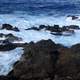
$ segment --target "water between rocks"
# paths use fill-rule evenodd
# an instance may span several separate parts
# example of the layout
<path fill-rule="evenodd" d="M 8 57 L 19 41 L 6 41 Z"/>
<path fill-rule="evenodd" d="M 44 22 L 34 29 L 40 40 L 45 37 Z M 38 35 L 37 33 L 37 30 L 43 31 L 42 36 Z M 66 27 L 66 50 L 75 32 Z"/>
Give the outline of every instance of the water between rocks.
<path fill-rule="evenodd" d="M 20 60 L 20 58 L 23 53 L 23 48 L 16 48 L 16 49 L 9 51 L 2 51 L 4 52 L 0 51 L 0 75 L 4 75 L 4 76 L 8 74 L 13 68 L 14 63 L 19 60 Z"/>

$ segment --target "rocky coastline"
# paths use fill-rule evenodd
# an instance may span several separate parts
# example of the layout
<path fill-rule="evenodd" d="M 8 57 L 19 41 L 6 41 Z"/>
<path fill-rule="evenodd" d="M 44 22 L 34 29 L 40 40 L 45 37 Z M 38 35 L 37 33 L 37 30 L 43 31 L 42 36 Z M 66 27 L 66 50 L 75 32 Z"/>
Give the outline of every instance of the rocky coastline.
<path fill-rule="evenodd" d="M 0 80 L 80 80 L 80 44 L 77 44 L 70 47 L 66 47 L 60 44 L 57 44 L 50 39 L 46 40 L 41 40 L 35 43 L 34 42 L 26 43 L 13 43 L 10 41 L 17 40 L 21 39 L 20 40 L 22 39 L 18 38 L 15 36 L 11 34 L 6 35 L 4 34 L 2 35 L 1 33 L 1 37 L 5 36 L 5 37 L 7 36 L 6 40 L 1 40 L 0 42 L 3 44 L 0 44 L 0 51 L 6 51 L 13 50 L 18 47 L 23 47 L 24 51 L 23 55 L 22 55 L 21 59 L 14 64 L 13 69 L 8 75 L 4 76 L 0 76 Z M 62 32 L 67 31 L 68 31 L 73 34 L 75 34 L 74 31 L 74 29 L 79 29 L 79 27 L 75 25 L 76 26 L 72 25 L 67 27 L 69 28 L 64 27 L 60 28 L 58 25 L 54 25 L 54 27 L 50 26 L 40 25 L 39 28 L 35 27 L 29 28 L 25 30 L 32 30 L 30 29 L 36 30 L 40 30 L 44 29 L 50 31 L 51 33 L 56 32 L 59 36 L 60 32 L 62 36 L 63 35 Z M 11 25 L 7 24 L 6 24 L 0 29 L 4 29 L 16 31 L 21 31 L 18 28 L 14 29 Z M 8 27 L 5 26 L 10 26 Z M 11 36 L 11 40 L 10 38 Z"/>

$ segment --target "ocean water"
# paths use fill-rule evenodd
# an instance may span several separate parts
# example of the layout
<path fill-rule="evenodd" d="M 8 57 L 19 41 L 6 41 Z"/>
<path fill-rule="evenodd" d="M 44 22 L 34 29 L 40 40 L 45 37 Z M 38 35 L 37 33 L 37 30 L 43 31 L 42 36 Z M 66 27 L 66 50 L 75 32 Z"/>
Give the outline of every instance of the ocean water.
<path fill-rule="evenodd" d="M 26 29 L 34 26 L 36 27 L 40 27 L 38 26 L 42 24 L 45 25 L 52 25 L 57 24 L 61 27 L 65 25 L 78 25 L 80 28 L 80 0 L 49 0 L 0 0 L 0 28 L 2 24 L 6 23 L 10 24 L 19 28 L 20 32 L 18 32 L 7 30 L 0 30 L 0 33 L 8 34 L 10 33 L 18 37 L 22 38 L 22 41 L 16 41 L 12 43 L 25 43 L 25 42 L 29 43 L 31 41 L 35 42 L 39 41 L 43 39 L 45 40 L 50 39 L 56 43 L 59 43 L 65 46 L 70 47 L 75 44 L 76 44 L 80 43 L 80 30 L 75 30 L 75 34 L 74 34 L 70 36 L 56 36 L 49 33 L 51 32 L 44 30 L 39 31 L 31 30 L 24 30 Z M 23 50 L 21 48 L 17 48 L 11 51 L 7 51 L 3 52 L 0 51 L 0 75 L 7 75 L 13 68 L 14 63 L 18 60 L 20 60 L 21 55 L 23 54 Z M 66 17 L 69 15 L 73 15 L 78 16 L 78 19 L 74 20 L 71 19 L 71 17 Z M 0 40 L 2 40 L 6 39 L 5 37 L 1 37 Z"/>
<path fill-rule="evenodd" d="M 23 48 L 17 48 L 15 49 L 10 51 L 2 52 L 4 51 L 1 52 L 0 50 L 0 75 L 4 75 L 5 76 L 6 75 L 13 69 L 14 63 L 18 61 L 18 59 L 19 61 L 24 51 L 23 52 Z"/>
<path fill-rule="evenodd" d="M 13 0 L 17 2 L 0 3 L 0 23 L 6 23 L 4 22 L 14 24 L 16 22 L 18 22 L 19 24 L 19 20 L 21 24 L 21 19 L 24 27 L 24 24 L 28 25 L 32 25 L 35 24 L 33 25 L 42 24 L 64 24 L 64 23 L 66 24 L 63 19 L 64 18 L 69 15 L 78 15 L 79 17 L 80 9 L 80 2 L 78 2 L 75 0 L 76 1 L 72 0 L 73 1 L 75 2 L 69 2 L 69 0 L 64 0 L 66 1 L 62 0 L 61 1 L 59 0 L 51 0 L 53 1 L 45 0 L 46 1 L 42 0 L 43 1 L 39 0 L 40 1 L 30 0 L 32 1 L 26 0 L 27 1 L 24 3 L 25 2 L 20 2 L 20 0 L 16 1 L 18 0 Z M 26 1 L 24 0 L 22 0 L 24 1 Z"/>
<path fill-rule="evenodd" d="M 69 36 L 57 36 L 59 37 L 49 34 L 51 33 L 44 30 L 44 31 L 28 31 L 24 30 L 27 29 L 27 28 L 35 26 L 36 27 L 40 27 L 38 26 L 42 24 L 45 25 L 52 25 L 56 24 L 60 26 L 61 27 L 65 25 L 76 25 L 80 26 L 80 16 L 79 18 L 80 14 L 80 1 L 78 0 L 74 0 L 76 1 L 72 0 L 71 2 L 68 0 L 38 0 L 40 1 L 32 0 L 25 0 L 21 1 L 19 0 L 15 0 L 12 2 L 8 0 L 8 2 L 6 1 L 5 3 L 5 1 L 1 3 L 0 4 L 0 24 L 7 23 L 8 23 L 19 28 L 20 30 L 20 32 L 9 31 L 5 30 L 0 30 L 0 33 L 9 34 L 7 33 L 12 33 L 17 36 L 22 38 L 24 40 L 20 42 L 28 42 L 32 41 L 36 42 L 42 39 L 46 39 L 44 40 L 50 39 L 54 41 L 55 43 L 59 43 L 64 45 L 67 46 L 71 46 L 75 44 L 80 43 L 80 39 L 78 38 L 80 38 L 79 34 L 80 34 L 79 30 L 75 31 L 75 35 Z M 69 15 L 74 15 L 79 17 L 77 20 L 72 20 L 71 17 L 66 17 Z M 75 36 L 75 40 L 74 38 Z"/>
<path fill-rule="evenodd" d="M 78 15 L 79 17 L 80 9 L 80 4 L 79 0 L 74 0 L 76 1 L 72 0 L 71 2 L 68 0 L 37 0 L 39 1 L 33 0 L 22 0 L 24 1 L 20 0 L 14 0 L 12 3 L 11 0 L 6 0 L 6 2 L 4 1 L 0 3 L 0 23 L 6 23 L 4 22 L 14 24 L 16 22 L 18 22 L 19 24 L 19 20 L 21 24 L 21 19 L 24 27 L 24 24 L 28 25 L 32 25 L 35 24 L 33 25 L 42 24 L 62 24 L 67 22 L 64 22 L 63 18 L 69 15 Z"/>
<path fill-rule="evenodd" d="M 16 2 L 11 2 L 8 0 L 5 2 L 7 3 L 2 2 L 4 3 L 0 3 L 0 24 L 5 23 L 9 23 L 14 25 L 17 26 L 18 26 L 18 23 L 21 28 L 21 26 L 26 28 L 29 27 L 33 26 L 37 26 L 41 24 L 53 25 L 55 24 L 64 25 L 68 25 L 73 23 L 71 21 L 69 24 L 69 21 L 66 21 L 66 16 L 71 15 L 75 15 L 79 16 L 80 10 L 80 6 L 79 2 L 72 0 L 74 2 L 69 2 L 69 0 L 67 1 L 68 0 L 63 1 L 65 0 L 58 1 L 60 0 L 51 0 L 53 1 L 45 0 L 46 1 L 42 0 L 37 1 L 33 0 L 26 0 L 26 1 L 24 0 L 24 2 L 21 0 L 13 0 Z M 78 22 L 77 24 L 79 24 Z"/>

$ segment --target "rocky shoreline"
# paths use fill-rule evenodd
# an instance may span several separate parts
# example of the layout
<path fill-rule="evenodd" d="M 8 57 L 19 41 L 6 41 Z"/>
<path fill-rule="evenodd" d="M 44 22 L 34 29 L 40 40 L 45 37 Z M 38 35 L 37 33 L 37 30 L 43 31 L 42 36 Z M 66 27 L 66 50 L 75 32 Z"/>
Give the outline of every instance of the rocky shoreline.
<path fill-rule="evenodd" d="M 46 40 L 41 40 L 35 43 L 34 42 L 26 43 L 11 43 L 16 40 L 18 41 L 22 39 L 15 36 L 16 35 L 8 34 L 0 34 L 1 39 L 4 35 L 6 39 L 5 40 L 1 40 L 0 43 L 1 41 L 0 47 L 0 51 L 8 51 L 13 50 L 18 47 L 22 47 L 24 50 L 24 52 L 20 60 L 18 61 L 14 64 L 13 69 L 8 75 L 4 76 L 0 76 L 0 80 L 80 80 L 80 44 L 78 44 L 74 45 L 69 48 L 70 47 L 66 47 L 60 44 L 57 44 L 50 39 Z M 56 35 L 63 35 L 62 33 L 66 31 L 70 32 L 71 34 L 75 34 L 74 31 L 74 29 L 79 29 L 79 26 L 73 25 L 67 26 L 69 27 L 63 26 L 61 29 L 58 25 L 50 26 L 41 25 L 37 28 L 38 27 L 34 27 L 26 29 L 27 30 L 36 30 L 38 31 L 43 29 L 47 30 L 51 32 L 51 34 Z M 1 29 L 4 29 L 11 30 L 19 32 L 20 30 L 17 28 L 14 29 L 11 25 L 7 24 L 4 24 Z M 55 34 L 52 32 L 56 32 Z"/>

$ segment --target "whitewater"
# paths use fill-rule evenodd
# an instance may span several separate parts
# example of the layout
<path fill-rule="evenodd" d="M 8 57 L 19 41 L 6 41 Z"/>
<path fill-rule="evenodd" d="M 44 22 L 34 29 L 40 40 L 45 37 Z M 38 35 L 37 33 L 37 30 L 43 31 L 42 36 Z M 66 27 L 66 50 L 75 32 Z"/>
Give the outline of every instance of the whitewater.
<path fill-rule="evenodd" d="M 18 13 L 13 15 L 11 14 L 0 15 L 0 23 L 1 25 L 5 23 L 13 25 L 15 28 L 15 26 L 19 28 L 20 32 L 11 31 L 7 30 L 3 29 L 5 30 L 0 30 L 0 33 L 7 34 L 11 33 L 16 36 L 22 38 L 22 42 L 21 40 L 20 43 L 26 43 L 26 42 L 28 43 L 32 41 L 35 42 L 39 41 L 43 39 L 44 40 L 50 39 L 56 43 L 59 43 L 65 46 L 71 46 L 75 44 L 80 43 L 80 38 L 79 40 L 80 36 L 80 30 L 74 30 L 75 32 L 76 33 L 70 36 L 57 36 L 50 34 L 50 31 L 43 30 L 39 31 L 31 30 L 25 30 L 32 27 L 39 27 L 39 25 L 55 25 L 55 24 L 60 26 L 61 27 L 63 26 L 76 25 L 80 26 L 80 21 L 79 16 L 78 14 L 78 19 L 74 20 L 73 21 L 71 17 L 63 16 L 58 17 L 50 16 L 32 16 L 25 14 L 26 15 L 21 14 L 23 13 L 19 14 Z"/>

